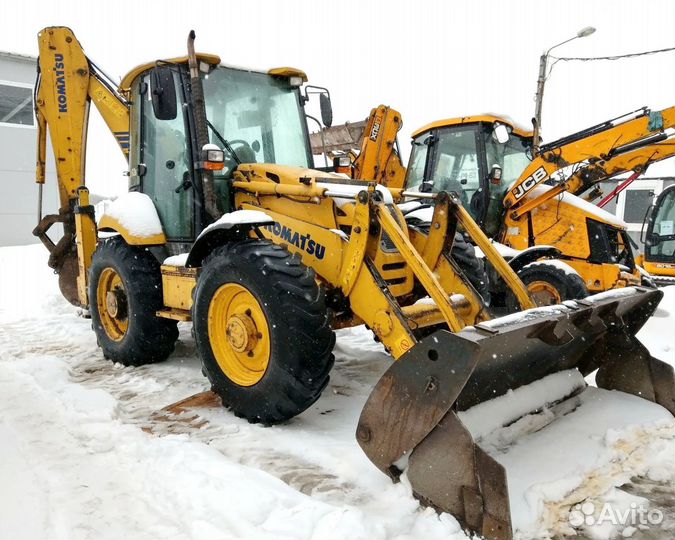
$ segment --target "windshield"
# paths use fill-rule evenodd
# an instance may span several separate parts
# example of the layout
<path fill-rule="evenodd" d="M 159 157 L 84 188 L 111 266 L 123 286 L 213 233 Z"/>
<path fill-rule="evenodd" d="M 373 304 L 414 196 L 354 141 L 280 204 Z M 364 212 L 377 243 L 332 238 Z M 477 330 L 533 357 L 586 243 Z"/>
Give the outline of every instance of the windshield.
<path fill-rule="evenodd" d="M 413 141 L 413 151 L 409 167 L 407 188 L 411 190 L 457 192 L 461 197 L 463 202 L 466 206 L 471 196 L 480 186 L 479 161 L 477 155 L 475 130 L 470 127 L 458 129 L 444 129 L 438 130 L 438 134 L 431 136 L 427 133 L 422 135 Z M 426 159 L 429 146 L 433 146 L 433 158 L 427 166 L 427 174 L 424 178 Z M 428 184 L 422 187 L 423 180 Z"/>
<path fill-rule="evenodd" d="M 203 78 L 207 117 L 219 133 L 227 140 L 242 163 L 272 163 L 305 167 L 309 167 L 309 155 L 305 119 L 296 88 L 289 86 L 285 79 L 272 77 L 266 74 L 228 68 L 220 66 Z M 237 165 L 231 159 L 224 173 L 228 176 Z M 211 142 L 223 146 L 215 134 L 210 132 Z"/>

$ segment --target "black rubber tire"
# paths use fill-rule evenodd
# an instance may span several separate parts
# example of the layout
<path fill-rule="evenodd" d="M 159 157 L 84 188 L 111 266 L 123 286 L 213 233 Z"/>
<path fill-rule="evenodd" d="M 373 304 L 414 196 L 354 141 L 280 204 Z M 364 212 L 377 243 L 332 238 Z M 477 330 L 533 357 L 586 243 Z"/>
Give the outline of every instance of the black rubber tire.
<path fill-rule="evenodd" d="M 234 414 L 255 423 L 274 424 L 290 419 L 305 410 L 317 400 L 329 381 L 329 373 L 334 362 L 332 352 L 335 340 L 325 302 L 324 289 L 317 284 L 314 271 L 303 264 L 299 256 L 290 254 L 287 250 L 266 240 L 245 240 L 218 248 L 205 259 L 194 294 L 193 318 L 197 347 L 203 363 L 203 370 L 224 405 L 232 410 Z M 219 366 L 212 350 L 208 332 L 208 315 L 211 299 L 220 286 L 227 283 L 237 283 L 245 287 L 257 300 L 266 317 L 270 333 L 270 357 L 268 367 L 261 379 L 251 386 L 242 386 L 228 378 Z"/>
<path fill-rule="evenodd" d="M 582 278 L 577 273 L 568 273 L 553 264 L 549 264 L 545 261 L 536 261 L 523 267 L 517 274 L 526 286 L 537 281 L 543 281 L 548 283 L 556 289 L 562 301 L 580 299 L 584 298 L 590 294 Z M 507 306 L 510 312 L 514 312 L 520 309 L 513 293 L 507 292 Z"/>
<path fill-rule="evenodd" d="M 475 247 L 465 239 L 461 233 L 456 233 L 451 251 L 451 257 L 456 262 L 470 282 L 486 303 L 490 303 L 489 280 L 483 260 L 478 258 L 475 253 Z"/>
<path fill-rule="evenodd" d="M 156 317 L 155 312 L 163 307 L 163 302 L 160 264 L 147 249 L 128 245 L 121 236 L 116 236 L 100 242 L 93 256 L 89 274 L 89 293 L 92 327 L 97 337 L 97 341 L 106 358 L 127 366 L 138 366 L 163 361 L 173 352 L 178 335 L 177 321 Z M 97 287 L 102 271 L 107 268 L 113 268 L 122 280 L 126 293 L 128 305 L 128 330 L 119 342 L 110 338 L 103 327 L 96 298 Z"/>
<path fill-rule="evenodd" d="M 474 246 L 467 241 L 462 233 L 458 232 L 455 235 L 450 255 L 457 264 L 476 291 L 482 297 L 486 304 L 490 304 L 490 287 L 489 278 L 485 268 L 484 262 L 476 256 Z M 430 223 L 418 223 L 411 221 L 410 224 L 418 229 L 425 234 L 429 235 Z"/>

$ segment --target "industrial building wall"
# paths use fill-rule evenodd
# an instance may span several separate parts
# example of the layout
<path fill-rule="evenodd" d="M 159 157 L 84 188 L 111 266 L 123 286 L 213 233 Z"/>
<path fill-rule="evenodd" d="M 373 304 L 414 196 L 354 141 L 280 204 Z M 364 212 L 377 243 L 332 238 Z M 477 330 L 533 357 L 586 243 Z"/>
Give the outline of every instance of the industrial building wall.
<path fill-rule="evenodd" d="M 38 187 L 35 181 L 36 141 L 36 129 L 34 121 L 28 113 L 32 106 L 32 99 L 29 104 L 23 103 L 32 93 L 36 72 L 35 59 L 0 52 L 0 135 L 0 238 L 0 246 L 20 245 L 39 242 L 31 233 L 37 222 Z M 47 184 L 44 190 L 44 204 L 46 212 L 58 211 L 58 197 L 53 163 L 48 161 L 47 170 Z M 54 229 L 55 240 L 59 235 L 59 231 Z"/>

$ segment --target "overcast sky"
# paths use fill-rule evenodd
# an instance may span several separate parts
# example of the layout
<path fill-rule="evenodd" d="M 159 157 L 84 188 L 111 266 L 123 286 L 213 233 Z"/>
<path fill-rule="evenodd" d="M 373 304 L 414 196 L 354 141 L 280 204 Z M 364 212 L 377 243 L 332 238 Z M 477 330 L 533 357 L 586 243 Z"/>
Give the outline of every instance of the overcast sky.
<path fill-rule="evenodd" d="M 89 57 L 117 80 L 134 66 L 145 61 L 185 54 L 188 30 L 196 29 L 198 51 L 217 53 L 224 63 L 260 69 L 288 65 L 306 70 L 312 83 L 330 88 L 336 123 L 364 118 L 372 107 L 382 102 L 399 110 L 405 119 L 400 138 L 406 160 L 410 132 L 435 119 L 487 112 L 502 112 L 527 125 L 532 117 L 539 58 L 541 51 L 572 36 L 584 26 L 595 26 L 598 32 L 555 49 L 554 56 L 604 56 L 675 46 L 675 2 L 671 0 L 622 0 L 606 1 L 560 0 L 352 1 L 297 0 L 273 1 L 127 1 L 104 2 L 65 0 L 43 2 L 26 0 L 1 3 L 0 50 L 37 55 L 37 31 L 48 25 L 66 25 L 73 29 Z M 597 62 L 558 62 L 547 83 L 543 112 L 543 135 L 547 141 L 646 105 L 653 109 L 675 105 L 675 52 L 624 60 Z M 119 174 L 125 164 L 113 141 L 94 118 L 89 145 L 88 182 L 94 190 L 112 194 L 126 189 L 126 180 Z M 648 174 L 675 175 L 673 159 L 650 170 Z"/>

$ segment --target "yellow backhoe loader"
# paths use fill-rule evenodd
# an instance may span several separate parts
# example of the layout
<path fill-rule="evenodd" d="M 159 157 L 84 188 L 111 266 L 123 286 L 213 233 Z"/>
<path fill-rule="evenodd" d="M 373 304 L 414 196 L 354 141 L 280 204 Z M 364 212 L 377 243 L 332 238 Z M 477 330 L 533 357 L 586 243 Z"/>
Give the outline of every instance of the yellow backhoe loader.
<path fill-rule="evenodd" d="M 649 280 L 636 266 L 625 224 L 612 215 L 588 202 L 600 196 L 599 182 L 625 172 L 643 173 L 651 163 L 675 156 L 675 107 L 653 112 L 645 108 L 608 121 L 534 149 L 532 132 L 517 126 L 508 118 L 489 115 L 463 117 L 434 122 L 412 133 L 412 150 L 407 171 L 402 165 L 396 147 L 396 134 L 401 125 L 401 114 L 381 104 L 372 111 L 366 124 L 361 150 L 351 171 L 353 178 L 367 178 L 357 164 L 368 163 L 367 172 L 383 184 L 426 193 L 444 190 L 456 192 L 473 217 L 490 238 L 522 253 L 511 250 L 511 263 L 539 304 L 549 304 L 627 285 L 649 284 Z M 431 211 L 408 205 L 404 210 L 410 218 L 428 223 Z M 496 298 L 504 298 L 504 288 L 494 278 L 490 286 L 494 306 L 498 305 Z M 479 270 L 469 275 L 475 284 L 483 280 Z"/>
<path fill-rule="evenodd" d="M 36 231 L 51 251 L 50 263 L 61 276 L 63 292 L 74 303 L 90 309 L 93 329 L 105 356 L 128 366 L 164 360 L 174 348 L 177 321 L 192 321 L 199 357 L 214 391 L 232 412 L 253 422 L 278 423 L 297 415 L 319 398 L 331 370 L 335 328 L 366 324 L 397 361 L 383 376 L 366 403 L 357 430 L 357 440 L 370 459 L 392 478 L 398 478 L 405 457 L 414 493 L 425 503 L 450 512 L 471 529 L 493 538 L 510 538 L 513 534 L 505 468 L 475 443 L 456 412 L 563 369 L 578 368 L 584 375 L 599 367 L 598 384 L 660 403 L 675 415 L 675 380 L 672 368 L 650 357 L 634 335 L 661 300 L 661 291 L 636 288 L 554 308 L 537 309 L 519 279 L 453 194 L 411 192 L 310 169 L 310 147 L 300 89 L 307 75 L 288 67 L 259 72 L 226 67 L 216 55 L 194 53 L 194 32 L 188 38 L 188 55 L 140 65 L 113 86 L 87 57 L 70 29 L 50 26 L 39 33 L 39 79 L 35 94 L 38 120 L 38 183 L 43 184 L 47 126 L 54 149 L 61 200 L 59 215 L 43 217 Z M 130 192 L 114 201 L 96 221 L 83 176 L 88 104 L 98 106 L 128 161 Z M 448 253 L 459 225 L 466 231 L 513 292 L 525 314 L 497 320 Z M 428 235 L 408 226 L 397 202 L 409 197 L 435 203 Z M 67 234 L 56 244 L 47 239 L 48 224 L 61 221 Z"/>
<path fill-rule="evenodd" d="M 670 185 L 661 192 L 654 203 L 647 212 L 643 227 L 641 238 L 645 245 L 645 253 L 637 258 L 637 262 L 645 268 L 657 285 L 662 286 L 675 285 L 675 185 Z"/>

